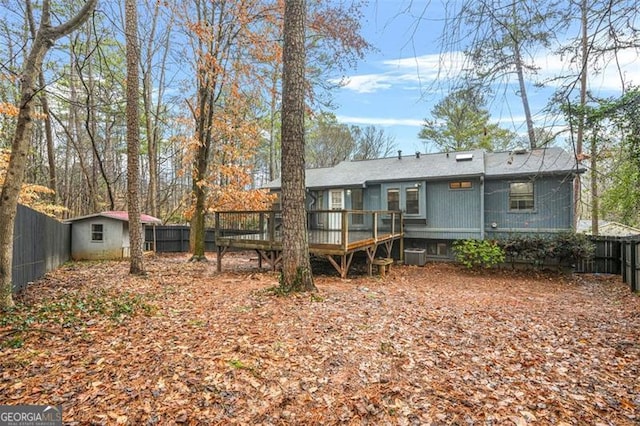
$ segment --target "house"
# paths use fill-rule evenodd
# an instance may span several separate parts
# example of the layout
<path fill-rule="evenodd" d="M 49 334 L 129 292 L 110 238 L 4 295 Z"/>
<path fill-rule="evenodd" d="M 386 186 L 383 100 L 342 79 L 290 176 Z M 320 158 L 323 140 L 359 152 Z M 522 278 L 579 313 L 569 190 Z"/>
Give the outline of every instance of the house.
<path fill-rule="evenodd" d="M 106 211 L 105 212 L 73 218 L 65 222 L 72 224 L 71 231 L 71 257 L 75 260 L 97 260 L 120 259 L 129 257 L 130 252 L 129 229 L 129 222 L 128 211 Z M 143 226 L 161 224 L 161 220 L 142 213 L 141 220 Z"/>
<path fill-rule="evenodd" d="M 598 223 L 598 233 L 600 236 L 613 237 L 633 237 L 640 236 L 640 229 L 629 226 L 618 222 L 599 220 Z M 588 219 L 578 221 L 577 232 L 592 235 L 592 221 Z"/>
<path fill-rule="evenodd" d="M 445 259 L 452 257 L 452 243 L 459 239 L 494 239 L 523 234 L 550 234 L 573 229 L 573 184 L 575 176 L 584 170 L 578 168 L 574 156 L 559 148 L 529 150 L 522 149 L 506 152 L 486 152 L 482 150 L 402 156 L 370 160 L 344 161 L 331 168 L 310 169 L 306 171 L 307 205 L 308 210 L 402 210 L 404 220 L 404 248 L 426 249 L 426 258 Z M 277 179 L 266 186 L 273 191 L 279 192 L 281 180 Z M 358 223 L 349 223 L 350 228 L 357 228 Z"/>

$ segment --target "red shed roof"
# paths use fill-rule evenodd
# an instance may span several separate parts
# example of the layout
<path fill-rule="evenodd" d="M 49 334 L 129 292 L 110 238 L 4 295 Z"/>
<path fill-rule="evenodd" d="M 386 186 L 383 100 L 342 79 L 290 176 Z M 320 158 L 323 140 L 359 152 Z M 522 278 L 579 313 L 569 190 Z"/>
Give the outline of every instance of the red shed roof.
<path fill-rule="evenodd" d="M 106 211 L 104 212 L 72 218 L 67 220 L 69 222 L 73 222 L 87 219 L 97 217 L 105 217 L 117 220 L 128 222 L 129 220 L 128 211 Z M 163 222 L 161 220 L 155 217 L 141 213 L 140 217 L 142 224 L 160 224 Z"/>

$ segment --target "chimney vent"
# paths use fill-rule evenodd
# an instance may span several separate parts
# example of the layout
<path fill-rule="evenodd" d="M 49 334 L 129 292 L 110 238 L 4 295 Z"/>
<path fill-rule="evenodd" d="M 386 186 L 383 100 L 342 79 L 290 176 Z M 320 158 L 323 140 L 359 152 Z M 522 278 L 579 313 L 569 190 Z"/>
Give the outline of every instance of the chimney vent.
<path fill-rule="evenodd" d="M 419 159 L 420 157 L 420 152 L 418 151 L 416 151 L 416 158 Z"/>
<path fill-rule="evenodd" d="M 401 160 L 402 152 L 401 150 L 398 150 L 398 159 Z"/>

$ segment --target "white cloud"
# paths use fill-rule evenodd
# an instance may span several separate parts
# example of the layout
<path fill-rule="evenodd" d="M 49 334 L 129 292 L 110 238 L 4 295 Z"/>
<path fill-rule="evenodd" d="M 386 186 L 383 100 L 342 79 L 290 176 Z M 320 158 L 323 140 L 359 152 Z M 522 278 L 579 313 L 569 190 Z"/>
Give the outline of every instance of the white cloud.
<path fill-rule="evenodd" d="M 382 61 L 383 72 L 348 76 L 343 80 L 344 88 L 359 93 L 374 93 L 380 91 L 392 89 L 415 89 L 417 82 L 422 90 L 426 89 L 432 84 L 436 83 L 441 87 L 446 87 L 449 81 L 460 75 L 464 68 L 464 55 L 458 51 L 432 54 Z M 629 49 L 618 54 L 618 62 L 611 61 L 594 65 L 589 82 L 591 90 L 595 92 L 604 91 L 614 91 L 619 92 L 621 88 L 620 75 L 622 74 L 626 83 L 640 84 L 640 68 L 638 64 L 640 56 L 635 50 Z M 568 58 L 553 54 L 543 52 L 532 59 L 539 68 L 537 75 L 529 78 L 534 82 L 543 82 L 550 87 L 556 87 L 567 83 L 567 79 L 559 78 L 559 76 L 576 76 L 578 64 L 571 62 Z"/>
<path fill-rule="evenodd" d="M 339 122 L 353 124 L 366 125 L 389 126 L 422 126 L 424 120 L 414 119 L 383 118 L 367 117 L 359 117 L 338 115 L 336 118 Z"/>
<path fill-rule="evenodd" d="M 454 76 L 460 73 L 463 58 L 461 52 L 450 52 L 443 54 L 432 54 L 409 58 L 404 58 L 393 60 L 386 60 L 382 62 L 385 71 L 375 74 L 363 74 L 346 77 L 342 80 L 333 80 L 334 83 L 342 83 L 344 88 L 359 93 L 371 93 L 389 89 L 416 90 L 416 83 L 426 86 L 436 81 L 448 80 L 448 76 Z"/>
<path fill-rule="evenodd" d="M 601 61 L 595 64 L 590 64 L 590 72 L 588 82 L 591 91 L 595 92 L 606 91 L 611 91 L 620 92 L 621 88 L 621 76 L 626 84 L 631 83 L 640 84 L 640 68 L 638 64 L 640 58 L 638 52 L 634 49 L 628 49 L 618 53 L 617 59 L 611 58 L 605 62 Z M 556 87 L 567 82 L 568 80 L 577 78 L 577 68 L 581 65 L 576 63 L 572 63 L 569 58 L 563 58 L 558 55 L 546 54 L 540 54 L 535 59 L 536 64 L 540 67 L 537 80 L 544 81 L 548 81 L 548 85 L 552 87 Z M 566 79 L 555 79 L 559 76 L 573 76 Z"/>
<path fill-rule="evenodd" d="M 372 93 L 382 89 L 388 89 L 392 87 L 391 79 L 384 74 L 367 74 L 365 75 L 358 75 L 344 78 L 343 80 L 332 80 L 333 83 L 342 83 L 344 88 L 360 93 Z"/>

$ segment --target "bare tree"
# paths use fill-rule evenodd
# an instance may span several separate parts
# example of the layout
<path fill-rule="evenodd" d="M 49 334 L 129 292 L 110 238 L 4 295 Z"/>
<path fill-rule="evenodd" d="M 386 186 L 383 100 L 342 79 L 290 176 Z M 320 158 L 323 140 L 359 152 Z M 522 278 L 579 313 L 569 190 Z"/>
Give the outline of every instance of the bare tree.
<path fill-rule="evenodd" d="M 539 47 L 548 48 L 555 35 L 556 25 L 564 25 L 565 20 L 557 19 L 558 0 L 543 0 L 535 2 L 523 0 L 465 0 L 458 9 L 454 10 L 444 27 L 442 41 L 443 47 L 456 51 L 461 44 L 468 62 L 466 66 L 467 72 L 461 76 L 484 89 L 490 84 L 503 84 L 504 90 L 508 90 L 510 79 L 515 76 L 518 86 L 518 95 L 521 100 L 526 124 L 529 143 L 532 149 L 537 146 L 535 130 L 527 90 L 527 77 L 536 74 L 538 69 L 534 62 L 535 50 Z"/>
<path fill-rule="evenodd" d="M 55 41 L 77 29 L 91 14 L 98 0 L 88 0 L 78 13 L 68 21 L 57 26 L 51 26 L 51 13 L 49 0 L 43 0 L 39 27 L 24 65 L 21 83 L 21 91 L 18 116 L 15 133 L 12 142 L 10 159 L 4 184 L 0 196 L 0 307 L 13 306 L 12 287 L 13 231 L 17 208 L 18 198 L 27 166 L 28 146 L 33 124 L 33 110 L 38 91 L 43 89 L 37 87 L 44 57 Z M 30 0 L 25 1 L 30 5 Z"/>
<path fill-rule="evenodd" d="M 354 160 L 360 160 L 380 158 L 389 156 L 396 148 L 395 138 L 391 135 L 385 134 L 384 129 L 380 128 L 376 128 L 376 126 L 371 125 L 363 128 L 356 126 L 352 127 L 351 132 L 354 136 L 356 147 L 354 155 Z"/>
<path fill-rule="evenodd" d="M 304 144 L 305 80 L 305 34 L 306 0 L 285 0 L 284 27 L 282 122 L 282 201 L 283 233 L 282 273 L 281 286 L 282 290 L 287 292 L 316 290 L 313 280 L 309 256 L 308 234 L 306 227 L 305 188 Z"/>

